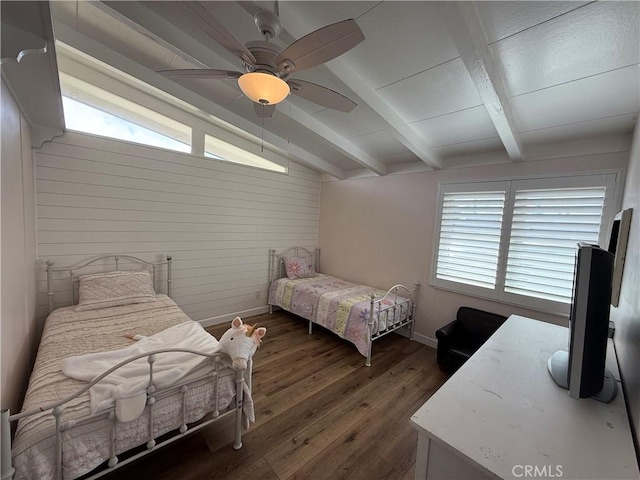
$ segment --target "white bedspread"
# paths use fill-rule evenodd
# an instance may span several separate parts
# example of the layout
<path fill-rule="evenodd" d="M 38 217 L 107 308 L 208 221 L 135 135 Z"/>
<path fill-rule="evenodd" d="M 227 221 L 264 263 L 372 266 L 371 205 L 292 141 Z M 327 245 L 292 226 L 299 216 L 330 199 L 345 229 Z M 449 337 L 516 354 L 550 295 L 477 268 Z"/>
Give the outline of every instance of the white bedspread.
<path fill-rule="evenodd" d="M 68 357 L 63 360 L 61 368 L 63 373 L 69 377 L 90 382 L 125 359 L 157 350 L 172 349 L 188 349 L 211 355 L 219 350 L 219 342 L 212 336 L 197 322 L 185 322 L 144 338 L 131 345 L 117 350 L 98 352 Z M 111 407 L 116 400 L 130 398 L 146 392 L 149 381 L 149 365 L 145 356 L 135 361 L 125 364 L 93 386 L 90 390 L 92 414 Z M 153 367 L 153 379 L 155 387 L 159 389 L 174 384 L 209 361 L 209 357 L 201 356 L 185 352 L 168 352 L 156 355 Z"/>

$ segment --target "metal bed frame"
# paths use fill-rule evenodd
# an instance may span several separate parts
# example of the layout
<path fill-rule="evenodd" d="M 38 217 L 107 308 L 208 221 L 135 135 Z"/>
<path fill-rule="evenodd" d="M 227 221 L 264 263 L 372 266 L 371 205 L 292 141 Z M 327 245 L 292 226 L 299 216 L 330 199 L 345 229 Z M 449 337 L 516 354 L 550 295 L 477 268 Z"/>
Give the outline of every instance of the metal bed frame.
<path fill-rule="evenodd" d="M 55 422 L 55 480 L 62 480 L 63 445 L 62 434 L 77 427 L 93 423 L 107 418 L 111 421 L 110 436 L 110 447 L 111 455 L 107 467 L 84 479 L 89 480 L 101 477 L 112 472 L 117 468 L 132 462 L 155 450 L 235 413 L 234 450 L 242 448 L 242 428 L 243 384 L 245 380 L 250 393 L 251 386 L 252 359 L 249 359 L 246 370 L 236 370 L 235 377 L 236 392 L 234 402 L 221 414 L 218 403 L 219 374 L 221 367 L 221 360 L 228 355 L 223 353 L 209 354 L 187 349 L 162 349 L 138 355 L 125 360 L 105 372 L 74 394 L 58 402 L 13 415 L 6 409 L 0 410 L 0 439 L 1 459 L 0 476 L 1 480 L 8 480 L 12 478 L 15 471 L 12 465 L 11 444 L 11 423 L 35 414 L 50 410 Z M 115 414 L 115 406 L 97 413 L 65 422 L 61 418 L 66 404 L 84 393 L 105 377 L 127 364 L 146 356 L 149 367 L 149 381 L 147 387 L 147 413 L 149 420 L 149 435 L 145 450 L 120 461 L 116 453 L 116 427 L 119 422 Z M 212 359 L 213 372 L 185 382 L 158 390 L 154 384 L 154 363 L 157 356 L 169 352 L 184 352 Z M 92 260 L 86 263 L 70 267 L 54 267 L 54 261 L 46 260 L 48 308 L 50 313 L 54 308 L 53 272 L 69 272 L 72 291 L 72 305 L 76 304 L 76 284 L 80 280 L 74 276 L 77 271 L 107 259 L 114 259 L 116 271 L 121 260 L 133 261 L 151 269 L 154 288 L 156 284 L 156 271 L 158 267 L 167 265 L 166 293 L 170 297 L 171 291 L 171 276 L 172 256 L 166 256 L 166 261 L 150 262 L 130 255 L 107 255 Z M 163 434 L 161 437 L 170 436 L 158 443 L 154 433 L 154 406 L 157 401 L 172 395 L 181 392 L 182 422 L 178 430 Z M 215 401 L 214 409 L 190 426 L 186 424 L 186 400 L 189 389 L 201 386 L 207 383 L 212 383 Z M 210 412 L 211 418 L 203 420 Z"/>
<path fill-rule="evenodd" d="M 420 285 L 417 281 L 413 290 L 401 284 L 393 285 L 384 295 L 378 298 L 372 292 L 370 296 L 370 306 L 368 320 L 369 335 L 370 341 L 365 363 L 365 366 L 371 366 L 371 361 L 373 341 L 403 327 L 409 328 L 409 338 L 413 341 L 416 309 L 417 307 L 413 297 Z M 291 247 L 278 254 L 274 248 L 269 251 L 269 286 L 276 280 L 286 276 L 283 257 L 290 255 L 297 257 L 311 258 L 315 271 L 319 273 L 320 248 L 315 248 L 313 252 L 303 247 Z M 380 321 L 384 319 L 388 327 L 382 331 L 374 331 L 374 314 Z M 389 305 L 384 305 L 383 301 L 392 294 L 395 295 L 393 303 Z M 309 319 L 308 333 L 312 335 L 313 321 Z M 397 300 L 400 293 L 408 295 L 404 300 Z M 389 316 L 394 319 L 399 317 L 399 321 L 394 321 L 389 327 Z M 269 313 L 273 313 L 273 305 L 269 303 Z"/>

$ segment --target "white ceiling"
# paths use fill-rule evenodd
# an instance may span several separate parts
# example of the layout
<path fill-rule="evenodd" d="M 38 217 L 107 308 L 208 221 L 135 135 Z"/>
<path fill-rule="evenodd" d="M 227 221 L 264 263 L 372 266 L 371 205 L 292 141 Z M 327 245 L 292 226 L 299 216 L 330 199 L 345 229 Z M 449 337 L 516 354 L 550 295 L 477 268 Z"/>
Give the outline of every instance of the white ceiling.
<path fill-rule="evenodd" d="M 493 156 L 497 162 L 534 160 L 537 147 L 631 133 L 640 109 L 640 2 L 619 2 L 450 2 L 282 1 L 278 8 L 285 31 L 274 41 L 282 47 L 322 26 L 354 17 L 366 39 L 350 51 L 328 63 L 292 76 L 326 86 L 354 100 L 359 105 L 349 114 L 323 108 L 296 96 L 278 105 L 273 117 L 264 121 L 268 141 L 315 170 L 341 179 L 364 174 L 386 174 L 403 169 L 436 169 L 487 162 Z M 186 68 L 242 69 L 239 61 L 182 15 L 173 2 L 96 2 L 52 1 L 56 35 L 64 42 L 176 96 L 258 137 L 261 122 L 254 116 L 252 102 L 242 95 L 234 80 L 170 80 L 154 72 L 165 69 Z M 202 2 L 240 41 L 262 40 L 249 12 L 238 2 Z M 262 8 L 273 9 L 273 2 L 260 2 Z"/>

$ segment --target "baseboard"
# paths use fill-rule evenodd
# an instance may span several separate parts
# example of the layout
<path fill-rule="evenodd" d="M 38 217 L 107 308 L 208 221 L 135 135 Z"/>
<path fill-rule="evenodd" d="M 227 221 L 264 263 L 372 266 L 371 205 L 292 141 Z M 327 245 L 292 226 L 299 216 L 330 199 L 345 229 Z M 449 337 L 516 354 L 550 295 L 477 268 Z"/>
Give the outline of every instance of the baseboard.
<path fill-rule="evenodd" d="M 199 322 L 204 328 L 211 326 L 229 322 L 229 323 L 237 316 L 242 318 L 249 317 L 269 312 L 269 305 L 264 306 L 255 308 L 238 312 L 226 314 L 214 317 L 199 320 Z"/>
<path fill-rule="evenodd" d="M 427 336 L 416 332 L 414 332 L 414 340 L 418 342 L 428 346 L 432 348 L 437 349 L 437 340 L 433 338 Z"/>
<path fill-rule="evenodd" d="M 432 348 L 437 349 L 437 340 L 415 332 L 414 331 L 413 340 Z M 409 329 L 405 328 L 401 328 L 393 332 L 404 337 L 409 338 L 410 334 Z"/>
<path fill-rule="evenodd" d="M 205 328 L 210 326 L 217 325 L 228 322 L 231 322 L 236 316 L 240 316 L 241 318 L 268 313 L 269 311 L 269 306 L 265 305 L 257 308 L 222 315 L 199 320 L 199 323 Z M 435 349 L 437 348 L 437 340 L 422 334 L 414 332 L 414 340 L 420 343 Z M 402 328 L 394 332 L 408 337 L 408 330 L 405 332 Z M 279 309 L 274 306 L 274 310 Z"/>

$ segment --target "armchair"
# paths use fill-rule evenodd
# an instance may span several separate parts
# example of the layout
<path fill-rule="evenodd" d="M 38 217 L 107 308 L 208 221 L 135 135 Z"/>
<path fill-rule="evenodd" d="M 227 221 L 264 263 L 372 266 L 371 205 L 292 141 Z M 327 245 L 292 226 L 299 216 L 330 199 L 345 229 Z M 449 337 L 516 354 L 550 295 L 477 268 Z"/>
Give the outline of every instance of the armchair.
<path fill-rule="evenodd" d="M 506 321 L 507 317 L 500 315 L 468 307 L 460 307 L 457 312 L 456 319 L 436 331 L 437 343 L 437 360 L 441 369 L 447 372 L 454 372 L 475 353 L 486 340 Z"/>

